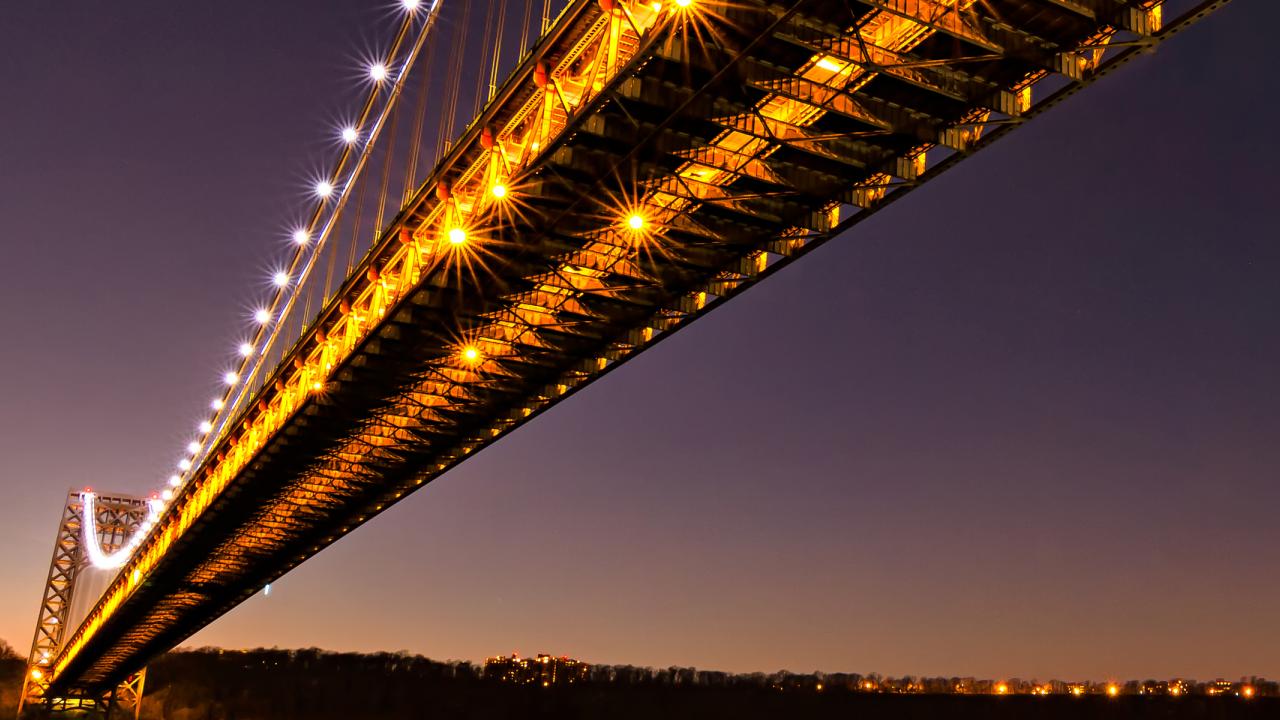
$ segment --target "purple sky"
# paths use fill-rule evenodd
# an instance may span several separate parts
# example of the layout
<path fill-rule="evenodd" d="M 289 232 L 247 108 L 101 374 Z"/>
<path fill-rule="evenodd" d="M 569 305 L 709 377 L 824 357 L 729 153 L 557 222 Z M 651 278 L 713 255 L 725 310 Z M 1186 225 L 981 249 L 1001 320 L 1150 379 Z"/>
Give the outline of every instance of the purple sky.
<path fill-rule="evenodd" d="M 597 661 L 746 670 L 813 670 L 1023 677 L 1280 676 L 1280 523 L 1280 334 L 1280 246 L 1276 240 L 1276 77 L 1266 58 L 1280 6 L 1240 2 L 1092 88 L 472 459 L 318 556 L 190 641 L 194 644 L 409 650 L 444 659 L 545 651 Z M 359 101 L 354 57 L 387 36 L 390 14 L 365 2 L 182 3 L 12 3 L 0 25 L 0 451 L 0 637 L 26 652 L 61 503 L 71 485 L 143 493 L 159 487 L 205 407 L 291 221 L 301 213 L 305 174 L 330 162 L 331 119 Z"/>

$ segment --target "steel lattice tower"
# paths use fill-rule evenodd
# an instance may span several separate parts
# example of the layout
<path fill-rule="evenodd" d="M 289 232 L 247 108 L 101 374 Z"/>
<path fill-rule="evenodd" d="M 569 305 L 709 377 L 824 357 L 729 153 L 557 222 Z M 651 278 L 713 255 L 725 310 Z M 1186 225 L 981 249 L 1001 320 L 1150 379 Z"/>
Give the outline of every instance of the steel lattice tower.
<path fill-rule="evenodd" d="M 72 490 L 68 495 L 60 520 L 49 570 L 39 609 L 36 628 L 18 706 L 18 716 L 38 714 L 49 715 L 71 711 L 86 711 L 109 717 L 114 709 L 138 717 L 145 679 L 145 668 L 131 675 L 118 686 L 104 693 L 74 693 L 64 697 L 47 697 L 47 667 L 57 655 L 70 631 L 74 601 L 85 607 L 93 606 L 97 597 L 77 597 L 77 584 L 90 563 L 86 542 L 96 542 L 103 553 L 110 554 L 122 548 L 148 518 L 149 504 L 146 499 L 117 495 L 94 495 L 93 509 L 95 538 L 87 538 L 84 517 L 87 491 Z"/>

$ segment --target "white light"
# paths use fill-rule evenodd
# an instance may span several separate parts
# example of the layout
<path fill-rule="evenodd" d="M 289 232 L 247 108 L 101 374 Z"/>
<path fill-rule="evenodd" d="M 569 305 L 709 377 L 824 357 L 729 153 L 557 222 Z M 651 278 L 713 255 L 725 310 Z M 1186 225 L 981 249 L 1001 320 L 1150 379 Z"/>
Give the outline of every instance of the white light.
<path fill-rule="evenodd" d="M 401 0 L 401 5 L 405 10 L 409 12 L 413 12 L 419 8 L 420 4 L 420 0 Z"/>
<path fill-rule="evenodd" d="M 224 400 L 220 398 L 216 398 L 211 401 L 210 406 L 213 410 L 217 411 L 222 409 L 225 404 Z"/>
<path fill-rule="evenodd" d="M 169 502 L 173 499 L 174 495 L 172 491 L 166 489 L 161 493 L 161 497 L 165 502 Z"/>
<path fill-rule="evenodd" d="M 844 67 L 843 63 L 831 57 L 823 57 L 817 62 L 817 66 L 825 70 L 832 72 L 840 72 Z"/>
<path fill-rule="evenodd" d="M 388 69 L 384 63 L 374 63 L 369 68 L 369 76 L 374 82 L 381 83 L 388 77 Z"/>
<path fill-rule="evenodd" d="M 344 142 L 348 144 L 354 144 L 359 138 L 359 134 L 355 127 L 348 126 L 341 130 L 341 137 Z"/>
<path fill-rule="evenodd" d="M 223 379 L 224 383 L 228 385 L 235 385 L 238 381 L 238 374 L 232 371 L 229 371 L 224 374 Z"/>
<path fill-rule="evenodd" d="M 243 357 L 250 357 L 253 353 L 253 348 L 252 344 L 246 342 L 239 345 L 238 349 L 238 353 Z"/>
<path fill-rule="evenodd" d="M 254 312 L 254 320 L 259 324 L 268 324 L 271 320 L 271 315 L 270 311 L 264 308 L 260 308 Z"/>
<path fill-rule="evenodd" d="M 316 195 L 321 198 L 328 198 L 334 193 L 334 187 L 332 183 L 326 180 L 323 180 L 316 183 L 315 190 Z"/>
<path fill-rule="evenodd" d="M 310 238 L 309 232 L 305 229 L 299 228 L 292 233 L 292 239 L 294 243 L 300 246 L 304 246 L 309 242 Z"/>
<path fill-rule="evenodd" d="M 179 461 L 178 466 L 180 470 L 185 471 L 189 470 L 192 466 L 191 459 L 184 458 Z"/>
<path fill-rule="evenodd" d="M 269 583 L 265 585 L 263 593 L 264 593 L 264 596 L 269 596 L 271 591 L 271 584 Z"/>
<path fill-rule="evenodd" d="M 273 284 L 278 288 L 282 288 L 288 285 L 290 281 L 290 277 L 288 273 L 283 271 L 280 271 L 275 273 L 272 279 Z"/>
<path fill-rule="evenodd" d="M 182 481 L 180 476 L 175 474 L 170 476 L 168 480 L 169 486 L 176 487 L 180 485 Z"/>
<path fill-rule="evenodd" d="M 187 446 L 188 451 L 193 454 L 199 452 L 201 445 L 196 441 L 191 441 Z"/>
<path fill-rule="evenodd" d="M 96 568 L 118 568 L 125 564 L 140 540 L 141 530 L 128 541 L 123 548 L 109 555 L 103 552 L 98 540 L 99 536 L 96 524 L 95 499 L 95 493 L 87 492 L 82 495 L 82 525 L 84 537 L 84 545 L 88 552 L 90 563 Z"/>
<path fill-rule="evenodd" d="M 213 427 L 212 423 L 206 420 L 201 422 L 198 427 L 198 428 L 201 433 L 206 434 L 212 431 Z"/>

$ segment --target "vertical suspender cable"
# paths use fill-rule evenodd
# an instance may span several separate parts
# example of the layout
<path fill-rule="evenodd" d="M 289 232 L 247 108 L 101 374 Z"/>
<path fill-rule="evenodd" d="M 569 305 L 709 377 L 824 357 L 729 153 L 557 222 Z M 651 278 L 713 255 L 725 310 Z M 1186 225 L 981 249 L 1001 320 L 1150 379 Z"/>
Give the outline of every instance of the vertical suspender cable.
<path fill-rule="evenodd" d="M 384 154 L 384 161 L 376 215 L 373 230 L 375 240 L 381 235 L 388 192 L 388 188 L 397 136 L 398 121 L 401 107 L 397 106 L 392 113 L 388 139 Z"/>
<path fill-rule="evenodd" d="M 521 57 L 527 49 L 533 4 L 534 0 L 525 0 L 523 17 L 521 27 L 521 34 L 519 46 L 520 48 L 519 53 Z"/>
<path fill-rule="evenodd" d="M 434 65 L 435 54 L 434 46 L 428 49 L 424 65 L 421 69 L 422 80 L 412 135 L 412 148 L 406 173 L 402 203 L 407 202 L 410 196 L 416 189 L 417 184 L 416 175 L 422 144 L 422 139 L 426 110 L 426 102 L 430 91 L 431 75 Z"/>

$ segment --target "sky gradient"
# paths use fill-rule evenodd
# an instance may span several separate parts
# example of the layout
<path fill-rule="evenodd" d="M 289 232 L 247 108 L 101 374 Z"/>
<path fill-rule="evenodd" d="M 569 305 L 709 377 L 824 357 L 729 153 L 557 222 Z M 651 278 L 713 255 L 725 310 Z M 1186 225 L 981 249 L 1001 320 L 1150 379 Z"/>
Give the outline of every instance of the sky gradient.
<path fill-rule="evenodd" d="M 546 651 L 606 663 L 1001 677 L 1280 677 L 1280 527 L 1275 520 L 1280 499 L 1280 251 L 1274 224 L 1280 144 L 1267 124 L 1280 109 L 1265 52 L 1280 16 L 1274 3 L 1238 2 L 1020 130 L 441 477 L 196 636 L 189 644 L 415 651 L 439 659 Z M 73 485 L 142 494 L 160 487 L 203 410 L 304 197 L 306 173 L 330 162 L 332 119 L 359 100 L 355 57 L 388 33 L 389 11 L 361 2 L 175 3 L 17 3 L 0 26 L 0 299 L 5 315 L 0 364 L 0 637 L 26 653 L 62 500 Z"/>

